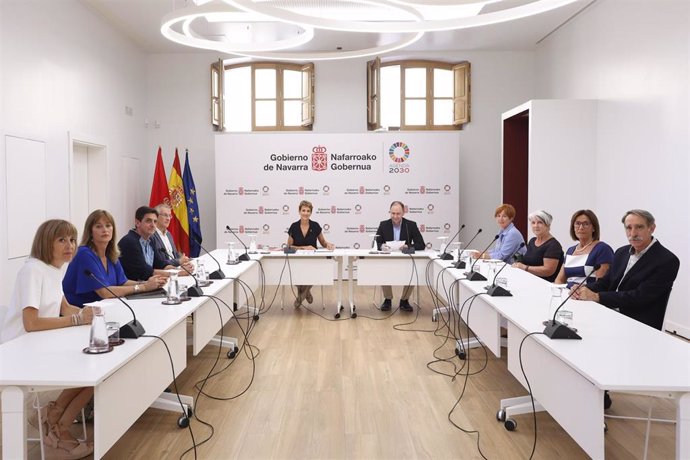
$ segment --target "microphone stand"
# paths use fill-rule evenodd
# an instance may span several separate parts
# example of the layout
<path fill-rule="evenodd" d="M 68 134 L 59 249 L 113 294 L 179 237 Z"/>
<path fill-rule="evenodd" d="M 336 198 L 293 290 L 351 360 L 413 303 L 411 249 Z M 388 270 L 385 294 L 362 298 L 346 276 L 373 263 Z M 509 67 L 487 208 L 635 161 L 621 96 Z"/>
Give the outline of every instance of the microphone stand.
<path fill-rule="evenodd" d="M 488 279 L 481 274 L 481 273 L 473 271 L 474 267 L 478 261 L 488 249 L 499 237 L 499 235 L 495 235 L 494 239 L 487 246 L 480 254 L 471 266 L 469 271 L 464 273 L 467 277 L 467 281 L 483 281 Z"/>
<path fill-rule="evenodd" d="M 492 297 L 497 296 L 512 296 L 511 292 L 504 288 L 496 284 L 496 280 L 501 271 L 506 268 L 509 264 L 505 263 L 503 267 L 496 273 L 493 279 L 492 284 L 488 288 L 487 294 Z M 511 257 L 515 257 L 516 254 L 519 254 L 519 252 L 525 245 L 524 241 L 519 247 L 515 254 Z"/>
<path fill-rule="evenodd" d="M 460 259 L 454 264 L 454 268 L 458 269 L 462 269 L 466 268 L 466 264 L 463 260 L 462 262 Z M 468 248 L 470 245 L 474 240 L 482 231 L 481 227 L 477 232 L 466 245 L 465 248 Z M 459 248 L 459 254 L 462 254 L 462 248 Z"/>
<path fill-rule="evenodd" d="M 218 270 L 215 271 L 209 274 L 209 279 L 225 279 L 225 275 L 221 269 L 221 265 L 218 261 L 207 249 L 202 246 L 200 241 L 193 236 L 192 237 L 194 240 L 205 253 L 207 253 L 218 266 Z"/>
<path fill-rule="evenodd" d="M 415 254 L 416 250 L 414 246 L 411 245 L 412 241 L 409 234 L 409 228 L 407 222 L 405 222 L 406 236 L 405 243 L 407 247 L 405 248 L 400 251 L 404 254 L 410 255 Z M 409 241 L 409 246 L 408 243 L 408 239 Z"/>
<path fill-rule="evenodd" d="M 596 264 L 589 273 L 585 273 L 584 279 L 579 283 L 575 289 L 572 289 L 570 293 L 562 303 L 557 307 L 551 320 L 547 320 L 547 324 L 544 330 L 544 334 L 551 339 L 570 339 L 581 340 L 582 338 L 577 334 L 575 330 L 560 322 L 555 319 L 559 311 L 574 294 L 588 279 L 591 274 L 600 268 L 600 264 Z"/>
<path fill-rule="evenodd" d="M 458 237 L 461 232 L 465 227 L 465 224 L 462 224 L 462 225 L 456 234 L 451 238 L 443 252 L 439 257 L 442 260 L 452 260 L 453 256 L 449 253 L 448 252 L 448 248 L 450 247 L 450 243 L 457 237 Z"/>
<path fill-rule="evenodd" d="M 131 306 L 115 293 L 104 283 L 99 279 L 89 270 L 84 270 L 85 275 L 93 279 L 121 302 L 129 309 L 134 319 L 120 327 L 119 333 L 121 338 L 131 338 L 136 339 L 145 334 L 145 330 L 142 324 L 136 320 L 136 316 Z"/>
<path fill-rule="evenodd" d="M 231 229 L 229 225 L 226 225 L 226 229 L 241 243 L 245 250 L 245 253 L 240 255 L 237 259 L 239 261 L 248 261 L 251 259 L 250 258 L 248 254 L 248 248 L 235 232 Z"/>

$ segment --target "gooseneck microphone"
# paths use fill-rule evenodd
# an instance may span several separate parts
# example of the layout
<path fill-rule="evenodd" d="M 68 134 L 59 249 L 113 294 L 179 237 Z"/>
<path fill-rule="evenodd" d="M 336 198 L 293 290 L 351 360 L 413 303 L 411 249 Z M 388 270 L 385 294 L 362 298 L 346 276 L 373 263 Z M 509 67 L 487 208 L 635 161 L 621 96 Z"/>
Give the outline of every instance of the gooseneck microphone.
<path fill-rule="evenodd" d="M 231 229 L 229 225 L 226 225 L 226 230 L 227 230 L 241 243 L 245 250 L 245 253 L 240 255 L 237 259 L 239 261 L 247 261 L 251 260 L 248 254 L 248 248 L 235 232 Z"/>
<path fill-rule="evenodd" d="M 600 268 L 600 264 L 595 264 L 589 272 L 585 272 L 585 277 L 581 282 L 577 284 L 576 288 L 571 290 L 570 294 L 566 298 L 556 309 L 552 319 L 546 321 L 546 326 L 543 333 L 551 339 L 572 339 L 581 340 L 582 338 L 577 334 L 575 330 L 560 322 L 555 319 L 559 311 L 565 304 L 584 283 L 586 283 L 590 275 L 595 272 Z"/>
<path fill-rule="evenodd" d="M 225 275 L 221 269 L 221 265 L 215 257 L 203 246 L 199 240 L 192 235 L 190 235 L 192 239 L 196 242 L 203 251 L 211 257 L 213 261 L 215 261 L 218 266 L 218 270 L 210 273 L 209 276 L 210 279 L 225 279 Z"/>
<path fill-rule="evenodd" d="M 466 268 L 466 263 L 459 258 L 459 260 L 455 263 L 454 268 L 458 269 L 462 269 Z M 475 235 L 472 237 L 465 247 L 465 248 L 469 248 L 471 243 L 472 243 L 477 236 L 482 232 L 482 228 L 479 228 Z M 462 254 L 462 248 L 459 249 L 459 254 Z"/>
<path fill-rule="evenodd" d="M 136 339 L 145 334 L 145 330 L 142 324 L 136 320 L 136 316 L 131 306 L 115 293 L 104 283 L 89 270 L 85 269 L 83 274 L 93 279 L 127 307 L 132 314 L 133 320 L 121 326 L 119 333 L 121 338 L 131 338 Z"/>
<path fill-rule="evenodd" d="M 511 292 L 506 289 L 502 287 L 497 285 L 496 282 L 498 275 L 510 264 L 506 263 L 498 270 L 493 279 L 492 284 L 488 288 L 487 294 L 491 296 L 512 296 Z M 515 254 L 519 254 L 521 249 L 526 245 L 522 241 L 518 249 L 512 257 L 515 257 Z"/>
<path fill-rule="evenodd" d="M 446 247 L 442 253 L 439 257 L 442 260 L 452 260 L 453 256 L 449 253 L 448 252 L 450 245 L 455 238 L 458 237 L 461 232 L 465 227 L 465 224 L 462 224 L 458 231 L 456 233 L 449 241 Z"/>
<path fill-rule="evenodd" d="M 482 274 L 473 270 L 474 267 L 478 261 L 489 248 L 499 237 L 498 233 L 487 246 L 479 255 L 470 268 L 469 271 L 464 273 L 467 277 L 467 281 L 483 281 L 488 279 L 482 275 Z"/>

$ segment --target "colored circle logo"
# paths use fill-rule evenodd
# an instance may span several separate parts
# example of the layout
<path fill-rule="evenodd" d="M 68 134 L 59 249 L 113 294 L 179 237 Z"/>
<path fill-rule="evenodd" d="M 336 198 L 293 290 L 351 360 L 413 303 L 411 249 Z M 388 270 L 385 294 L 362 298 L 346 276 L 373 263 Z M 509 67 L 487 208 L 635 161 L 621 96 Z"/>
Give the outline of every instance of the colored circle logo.
<path fill-rule="evenodd" d="M 410 155 L 410 149 L 405 143 L 401 142 L 393 143 L 389 149 L 389 155 L 392 161 L 398 163 L 402 163 L 408 159 Z"/>

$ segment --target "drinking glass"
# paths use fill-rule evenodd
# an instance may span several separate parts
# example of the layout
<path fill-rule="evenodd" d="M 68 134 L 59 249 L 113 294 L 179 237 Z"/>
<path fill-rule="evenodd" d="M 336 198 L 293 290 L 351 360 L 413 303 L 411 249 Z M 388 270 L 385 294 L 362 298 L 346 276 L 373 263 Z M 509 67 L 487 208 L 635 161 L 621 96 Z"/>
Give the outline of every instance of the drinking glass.
<path fill-rule="evenodd" d="M 108 338 L 109 344 L 113 346 L 120 344 L 120 334 L 119 336 L 120 324 L 117 322 L 107 322 L 106 327 Z"/>
<path fill-rule="evenodd" d="M 95 306 L 93 309 L 93 317 L 91 325 L 89 344 L 88 351 L 94 353 L 99 353 L 109 351 L 109 342 L 104 313 L 103 308 Z"/>
<path fill-rule="evenodd" d="M 178 276 L 176 273 L 169 276 L 166 292 L 166 301 L 162 303 L 168 305 L 172 305 L 181 303 L 180 297 Z"/>
<path fill-rule="evenodd" d="M 234 242 L 229 242 L 227 243 L 228 247 L 228 251 L 227 264 L 232 265 L 233 265 L 238 263 L 237 258 L 234 247 Z"/>

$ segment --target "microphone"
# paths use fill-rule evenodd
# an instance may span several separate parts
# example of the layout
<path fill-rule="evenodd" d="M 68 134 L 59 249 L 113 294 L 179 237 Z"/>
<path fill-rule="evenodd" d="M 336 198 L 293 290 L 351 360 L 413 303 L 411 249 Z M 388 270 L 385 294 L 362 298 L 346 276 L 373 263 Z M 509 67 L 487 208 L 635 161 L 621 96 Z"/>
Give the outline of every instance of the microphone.
<path fill-rule="evenodd" d="M 493 279 L 492 283 L 488 288 L 487 294 L 491 296 L 512 296 L 512 294 L 506 289 L 496 284 L 496 280 L 501 271 L 510 264 L 505 263 L 503 267 L 496 273 Z M 520 254 L 520 250 L 525 246 L 524 242 L 520 244 L 518 249 L 513 256 L 514 258 L 516 254 Z"/>
<path fill-rule="evenodd" d="M 543 333 L 551 339 L 572 339 L 581 340 L 582 338 L 577 334 L 575 330 L 560 322 L 555 319 L 559 311 L 565 304 L 584 283 L 586 283 L 590 275 L 595 272 L 600 268 L 600 264 L 595 264 L 589 272 L 590 273 L 585 272 L 585 278 L 578 284 L 576 288 L 571 290 L 570 294 L 566 298 L 556 309 L 552 319 L 546 321 L 546 326 Z"/>
<path fill-rule="evenodd" d="M 404 254 L 409 254 L 407 255 L 415 254 L 416 251 L 414 246 L 411 245 L 412 242 L 410 237 L 409 230 L 408 222 L 406 220 L 405 225 L 406 233 L 405 244 L 407 247 L 401 251 Z"/>
<path fill-rule="evenodd" d="M 207 249 L 203 247 L 200 241 L 199 241 L 193 234 L 189 236 L 198 244 L 201 249 L 211 257 L 213 261 L 215 261 L 218 266 L 218 270 L 210 273 L 209 276 L 210 279 L 225 279 L 225 275 L 221 269 L 221 265 L 218 261 Z"/>
<path fill-rule="evenodd" d="M 442 254 L 438 257 L 442 260 L 452 260 L 453 256 L 449 253 L 447 252 L 451 242 L 457 237 L 458 237 L 461 232 L 465 227 L 465 224 L 462 224 L 457 233 L 451 238 Z"/>
<path fill-rule="evenodd" d="M 187 287 L 187 299 L 190 297 L 200 297 L 203 293 L 198 281 L 194 275 L 181 264 L 177 267 L 189 274 L 195 282 L 195 285 Z M 168 254 L 164 247 L 158 249 L 163 253 Z M 183 300 L 185 299 L 180 299 Z"/>
<path fill-rule="evenodd" d="M 478 272 L 473 271 L 474 267 L 478 261 L 488 249 L 499 237 L 498 233 L 487 246 L 480 254 L 474 262 L 470 268 L 469 271 L 464 273 L 467 277 L 467 280 L 472 281 L 481 281 L 488 279 L 482 275 Z"/>
<path fill-rule="evenodd" d="M 235 232 L 227 225 L 226 224 L 226 229 L 240 242 L 245 249 L 245 253 L 240 255 L 238 258 L 238 261 L 249 261 L 250 259 L 249 255 L 248 254 L 248 248 Z"/>
<path fill-rule="evenodd" d="M 283 250 L 284 254 L 294 254 L 296 253 L 296 249 L 291 247 L 287 244 L 286 243 L 283 247 Z M 289 229 L 288 229 L 284 232 L 287 233 L 289 237 L 290 236 L 289 231 Z"/>
<path fill-rule="evenodd" d="M 84 274 L 96 281 L 129 309 L 133 316 L 133 320 L 120 327 L 119 333 L 121 338 L 130 338 L 137 339 L 145 333 L 145 329 L 141 323 L 137 321 L 135 313 L 128 303 L 124 301 L 121 297 L 116 294 L 104 283 L 89 270 L 85 268 Z"/>
<path fill-rule="evenodd" d="M 464 261 L 459 260 L 455 263 L 454 268 L 458 269 L 462 269 L 466 268 L 466 265 Z M 477 236 L 482 232 L 482 229 L 480 228 L 467 244 L 464 248 L 469 248 L 471 243 L 472 243 Z M 461 252 L 462 251 L 458 252 L 461 253 Z"/>

